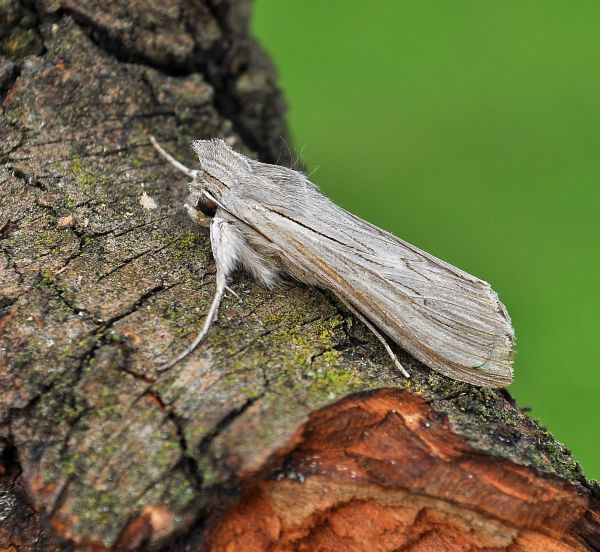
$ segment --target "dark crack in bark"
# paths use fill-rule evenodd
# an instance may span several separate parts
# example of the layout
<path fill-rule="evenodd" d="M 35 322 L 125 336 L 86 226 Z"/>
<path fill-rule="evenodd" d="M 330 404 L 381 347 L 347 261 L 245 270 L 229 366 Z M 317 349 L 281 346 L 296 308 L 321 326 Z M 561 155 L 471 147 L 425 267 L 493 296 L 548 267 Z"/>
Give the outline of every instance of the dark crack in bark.
<path fill-rule="evenodd" d="M 60 2 L 38 2 L 36 16 L 39 22 L 55 22 L 65 16 L 72 17 L 94 43 L 109 55 L 122 62 L 150 67 L 172 77 L 182 77 L 198 73 L 203 75 L 214 90 L 215 107 L 222 117 L 231 121 L 235 133 L 264 161 L 292 164 L 291 154 L 282 147 L 281 139 L 285 143 L 287 131 L 282 115 L 286 108 L 281 94 L 276 85 L 276 73 L 266 55 L 249 33 L 249 15 L 233 17 L 234 26 L 227 21 L 231 12 L 241 12 L 248 9 L 231 2 L 221 2 L 218 8 L 208 1 L 186 6 L 183 10 L 196 10 L 196 13 L 183 13 L 180 20 L 182 25 L 179 31 L 190 40 L 190 47 L 182 52 L 177 48 L 171 52 L 169 48 L 159 49 L 147 48 L 153 39 L 151 30 L 147 30 L 143 21 L 137 23 L 135 8 L 129 12 L 136 30 L 124 30 L 102 9 L 90 2 L 75 2 L 64 0 Z M 173 110 L 133 116 L 152 117 L 159 115 L 177 115 Z M 212 37 L 207 39 L 208 32 L 198 24 L 198 20 L 206 22 L 206 27 L 215 26 Z M 165 22 L 162 9 L 154 15 Z M 148 33 L 145 40 L 135 37 Z M 255 105 L 248 109 L 249 102 Z"/>

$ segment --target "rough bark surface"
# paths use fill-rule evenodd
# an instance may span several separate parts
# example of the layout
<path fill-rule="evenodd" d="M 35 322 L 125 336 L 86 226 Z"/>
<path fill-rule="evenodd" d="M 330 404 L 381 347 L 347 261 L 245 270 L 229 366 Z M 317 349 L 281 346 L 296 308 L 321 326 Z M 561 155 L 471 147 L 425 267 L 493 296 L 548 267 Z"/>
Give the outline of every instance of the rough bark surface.
<path fill-rule="evenodd" d="M 213 292 L 214 274 L 208 238 L 181 214 L 186 182 L 159 159 L 147 142 L 150 132 L 189 165 L 194 163 L 187 144 L 193 138 L 220 136 L 266 161 L 290 162 L 282 142 L 284 106 L 271 64 L 249 34 L 250 1 L 212 0 L 150 2 L 82 0 L 0 1 L 0 456 L 0 550 L 302 550 L 600 550 L 598 490 L 586 480 L 568 451 L 514 405 L 507 394 L 452 382 L 405 356 L 402 361 L 414 377 L 407 381 L 398 374 L 376 340 L 327 294 L 299 286 L 268 292 L 240 274 L 231 285 L 243 300 L 228 297 L 204 345 L 166 374 L 156 371 L 160 363 L 184 348 L 198 328 Z"/>

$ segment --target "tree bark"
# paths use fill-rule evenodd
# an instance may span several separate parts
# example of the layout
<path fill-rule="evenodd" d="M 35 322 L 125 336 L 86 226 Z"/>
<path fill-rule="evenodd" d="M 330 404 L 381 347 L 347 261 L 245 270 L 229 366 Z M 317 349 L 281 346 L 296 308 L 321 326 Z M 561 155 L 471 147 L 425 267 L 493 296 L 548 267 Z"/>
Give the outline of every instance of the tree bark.
<path fill-rule="evenodd" d="M 186 184 L 149 146 L 150 133 L 188 165 L 195 164 L 187 144 L 194 138 L 221 137 L 265 161 L 288 163 L 283 102 L 272 65 L 249 33 L 250 1 L 170 0 L 158 3 L 57 0 L 0 2 L 0 216 L 0 454 L 0 550 L 395 550 L 600 550 L 598 487 L 587 481 L 567 450 L 516 407 L 507 392 L 471 387 L 433 373 L 405 354 L 401 359 L 412 375 L 408 381 L 399 375 L 378 342 L 328 294 L 299 285 L 267 292 L 241 273 L 231 284 L 242 300 L 228 296 L 206 341 L 193 355 L 165 373 L 157 367 L 186 346 L 201 324 L 214 289 L 214 270 L 208 237 L 181 214 Z"/>

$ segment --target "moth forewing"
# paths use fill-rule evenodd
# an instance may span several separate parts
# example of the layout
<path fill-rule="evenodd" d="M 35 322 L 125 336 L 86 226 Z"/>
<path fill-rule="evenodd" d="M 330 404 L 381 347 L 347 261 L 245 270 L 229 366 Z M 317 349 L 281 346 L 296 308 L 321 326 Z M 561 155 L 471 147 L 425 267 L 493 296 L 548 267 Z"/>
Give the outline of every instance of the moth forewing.
<path fill-rule="evenodd" d="M 268 189 L 281 190 L 258 202 L 255 198 L 244 206 L 234 202 L 230 207 L 245 223 L 255 228 L 279 249 L 285 271 L 303 281 L 309 281 L 332 291 L 371 321 L 394 341 L 427 366 L 455 379 L 478 385 L 498 387 L 512 382 L 512 347 L 514 335 L 506 310 L 489 284 L 411 245 L 347 212 L 330 201 L 313 186 L 304 184 L 302 174 L 294 184 L 294 205 L 286 209 L 291 194 L 289 169 L 282 169 L 281 182 L 275 188 L 270 181 Z M 240 188 L 260 188 L 260 182 L 242 183 Z M 277 173 L 269 166 L 269 180 L 277 179 Z"/>

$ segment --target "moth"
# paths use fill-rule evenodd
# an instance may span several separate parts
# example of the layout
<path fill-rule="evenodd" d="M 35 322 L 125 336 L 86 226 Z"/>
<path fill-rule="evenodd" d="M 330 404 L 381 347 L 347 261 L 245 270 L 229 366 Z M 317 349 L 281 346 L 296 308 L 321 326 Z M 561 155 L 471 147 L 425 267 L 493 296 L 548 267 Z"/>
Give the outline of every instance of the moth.
<path fill-rule="evenodd" d="M 178 162 L 151 137 L 150 141 L 163 158 L 191 178 L 186 208 L 191 218 L 200 223 L 209 219 L 211 246 L 216 265 L 216 291 L 202 329 L 188 348 L 161 368 L 169 368 L 191 353 L 206 335 L 216 315 L 230 276 L 235 269 L 242 267 L 267 287 L 272 287 L 284 274 L 304 283 L 330 290 L 376 335 L 403 374 L 408 377 L 385 336 L 427 366 L 453 379 L 481 386 L 499 387 L 511 384 L 514 333 L 507 310 L 489 284 L 429 254 L 339 207 L 324 195 L 304 174 L 288 168 L 256 161 L 236 152 L 222 139 L 192 141 L 192 147 L 199 160 L 199 169 L 192 170 Z"/>

